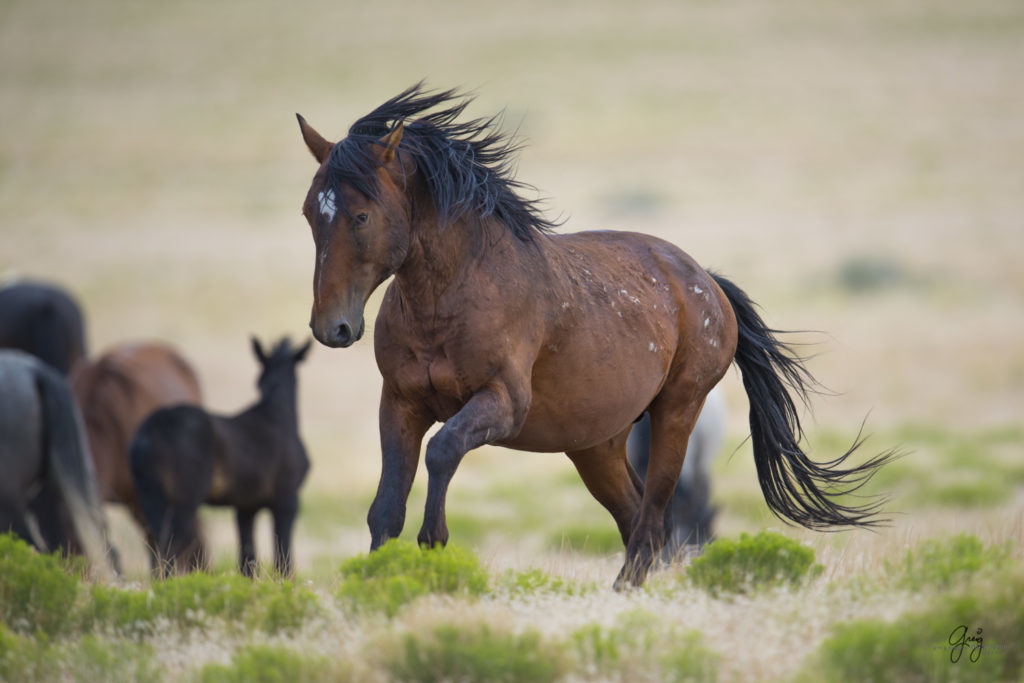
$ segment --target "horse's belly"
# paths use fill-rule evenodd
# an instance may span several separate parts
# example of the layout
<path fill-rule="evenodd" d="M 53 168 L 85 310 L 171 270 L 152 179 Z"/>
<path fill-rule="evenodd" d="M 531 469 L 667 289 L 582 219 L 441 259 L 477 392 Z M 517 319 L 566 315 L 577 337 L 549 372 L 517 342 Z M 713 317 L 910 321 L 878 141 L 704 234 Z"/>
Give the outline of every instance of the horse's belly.
<path fill-rule="evenodd" d="M 540 452 L 556 452 L 582 450 L 605 442 L 629 428 L 648 406 L 663 383 L 669 362 L 665 354 L 646 349 L 648 357 L 633 357 L 626 363 L 611 362 L 583 364 L 565 359 L 558 372 L 548 373 L 542 378 L 535 371 L 531 405 L 522 428 L 517 435 L 503 444 L 517 449 Z"/>

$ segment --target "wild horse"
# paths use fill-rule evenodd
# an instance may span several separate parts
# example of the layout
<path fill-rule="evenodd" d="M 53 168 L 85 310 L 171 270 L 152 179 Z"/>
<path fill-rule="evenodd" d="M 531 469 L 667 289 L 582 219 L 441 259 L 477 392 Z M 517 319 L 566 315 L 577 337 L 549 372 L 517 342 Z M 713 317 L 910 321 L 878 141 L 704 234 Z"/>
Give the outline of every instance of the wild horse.
<path fill-rule="evenodd" d="M 851 451 L 821 465 L 807 458 L 799 444 L 802 433 L 789 388 L 804 398 L 814 379 L 761 319 L 746 294 L 724 277 L 710 274 L 674 245 L 644 234 L 606 231 L 556 235 L 534 201 L 519 196 L 523 185 L 512 177 L 516 143 L 495 129 L 496 118 L 457 122 L 468 101 L 455 91 L 429 93 L 418 84 L 353 123 L 346 138 L 333 144 L 298 117 L 302 136 L 319 165 L 302 207 L 316 245 L 311 329 L 321 344 L 345 348 L 363 336 L 366 298 L 391 275 L 374 330 L 376 359 L 384 380 L 379 411 L 383 471 L 368 517 L 373 549 L 400 533 L 424 435 L 432 423 L 446 423 L 426 446 L 428 488 L 420 544 L 446 544 L 445 496 L 452 476 L 466 452 L 487 443 L 540 452 L 566 452 L 593 496 L 611 512 L 626 547 L 626 559 L 615 585 L 641 584 L 666 537 L 666 508 L 682 466 L 687 440 L 706 396 L 734 360 L 739 365 L 750 404 L 750 423 L 759 480 L 768 504 L 781 517 L 811 528 L 875 525 L 878 500 L 856 508 L 836 498 L 838 491 L 858 487 L 892 455 L 884 454 L 855 467 L 846 465 Z M 625 444 L 634 420 L 646 411 L 651 419 L 651 457 L 646 479 L 642 482 L 627 461 Z"/>
<path fill-rule="evenodd" d="M 130 466 L 147 526 L 155 542 L 155 565 L 158 575 L 196 568 L 179 564 L 179 558 L 195 555 L 188 550 L 196 544 L 197 513 L 201 504 L 235 507 L 240 541 L 239 567 L 242 573 L 252 577 L 257 564 L 253 533 L 255 514 L 265 507 L 273 513 L 275 542 L 275 569 L 283 575 L 292 574 L 291 535 L 299 504 L 298 492 L 310 465 L 298 431 L 296 364 L 304 360 L 312 341 L 295 350 L 285 338 L 267 354 L 255 338 L 251 345 L 262 370 L 258 379 L 259 401 L 232 417 L 214 416 L 197 406 L 182 405 L 159 409 L 142 422 L 130 446 Z"/>
<path fill-rule="evenodd" d="M 94 570 L 103 578 L 113 578 L 119 569 L 117 555 L 109 543 L 105 518 L 96 490 L 91 463 L 79 415 L 66 381 L 56 370 L 35 357 L 17 350 L 0 350 L 0 472 L 0 533 L 12 531 L 44 552 L 56 550 L 84 552 Z"/>
<path fill-rule="evenodd" d="M 83 416 L 101 500 L 125 505 L 144 530 L 145 525 L 131 473 L 128 457 L 129 446 L 137 428 L 148 415 L 159 408 L 179 404 L 199 405 L 201 401 L 199 382 L 194 370 L 177 351 L 164 344 L 152 342 L 122 344 L 109 349 L 95 359 L 88 359 L 78 365 L 71 374 L 71 387 Z M 195 558 L 183 558 L 185 562 L 203 565 L 202 549 L 197 546 Z"/>

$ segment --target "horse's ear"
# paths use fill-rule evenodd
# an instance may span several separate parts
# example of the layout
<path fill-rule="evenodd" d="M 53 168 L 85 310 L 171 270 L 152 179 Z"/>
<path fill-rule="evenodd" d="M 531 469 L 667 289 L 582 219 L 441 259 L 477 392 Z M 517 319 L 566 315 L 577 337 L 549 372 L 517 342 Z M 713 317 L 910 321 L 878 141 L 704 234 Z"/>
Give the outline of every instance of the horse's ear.
<path fill-rule="evenodd" d="M 312 343 L 312 339 L 309 339 L 304 345 L 294 352 L 293 359 L 295 363 L 302 362 L 307 355 L 311 347 Z"/>
<path fill-rule="evenodd" d="M 393 159 L 404 134 L 404 124 L 400 121 L 389 134 L 380 139 L 380 144 L 384 146 L 384 150 L 381 156 L 381 162 L 388 165 Z"/>
<path fill-rule="evenodd" d="M 260 343 L 256 337 L 252 336 L 251 338 L 252 348 L 255 355 L 261 364 L 265 365 L 267 360 L 266 355 Z"/>
<path fill-rule="evenodd" d="M 317 162 L 322 164 L 328 157 L 335 144 L 322 137 L 316 130 L 312 128 L 300 114 L 296 114 L 299 124 L 302 136 L 308 148 Z"/>

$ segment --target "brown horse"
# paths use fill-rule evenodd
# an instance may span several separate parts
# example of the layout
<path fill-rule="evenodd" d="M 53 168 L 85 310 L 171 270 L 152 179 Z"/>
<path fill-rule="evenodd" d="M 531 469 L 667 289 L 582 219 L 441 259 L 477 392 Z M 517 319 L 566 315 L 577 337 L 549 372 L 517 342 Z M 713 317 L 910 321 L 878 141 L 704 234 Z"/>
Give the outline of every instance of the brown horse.
<path fill-rule="evenodd" d="M 543 453 L 565 451 L 593 496 L 611 512 L 626 547 L 626 558 L 615 587 L 641 584 L 666 537 L 666 509 L 682 467 L 687 441 L 707 394 L 734 361 L 739 365 L 750 402 L 750 423 L 759 479 L 769 506 L 782 517 L 813 528 L 874 524 L 878 501 L 852 508 L 834 496 L 859 486 L 891 455 L 881 455 L 859 466 L 845 465 L 851 451 L 824 465 L 812 462 L 801 449 L 799 417 L 786 385 L 804 397 L 813 379 L 757 314 L 748 296 L 725 278 L 710 274 L 677 247 L 655 237 L 627 232 L 589 232 L 556 235 L 512 175 L 514 142 L 495 130 L 495 119 L 457 122 L 468 101 L 454 91 L 430 93 L 415 85 L 355 122 L 342 142 L 330 143 L 299 117 L 303 139 L 319 165 L 303 205 L 316 247 L 311 328 L 321 344 L 348 347 L 363 335 L 366 298 L 391 275 L 374 330 L 375 353 L 384 380 L 379 412 L 383 472 L 368 516 L 373 548 L 400 534 L 425 432 L 434 422 L 446 423 L 427 445 L 428 490 L 420 544 L 446 544 L 445 498 L 450 481 L 465 452 L 488 443 Z M 641 481 L 627 460 L 626 441 L 634 421 L 646 411 L 651 418 L 651 449 L 646 481 Z"/>
<path fill-rule="evenodd" d="M 143 342 L 118 345 L 95 359 L 82 364 L 72 373 L 71 386 L 84 418 L 101 500 L 125 504 L 143 529 L 145 525 L 131 473 L 128 457 L 130 443 L 139 424 L 156 409 L 177 404 L 201 404 L 201 393 L 197 375 L 187 361 L 171 347 L 160 343 Z M 197 548 L 194 563 L 200 561 L 201 549 Z"/>

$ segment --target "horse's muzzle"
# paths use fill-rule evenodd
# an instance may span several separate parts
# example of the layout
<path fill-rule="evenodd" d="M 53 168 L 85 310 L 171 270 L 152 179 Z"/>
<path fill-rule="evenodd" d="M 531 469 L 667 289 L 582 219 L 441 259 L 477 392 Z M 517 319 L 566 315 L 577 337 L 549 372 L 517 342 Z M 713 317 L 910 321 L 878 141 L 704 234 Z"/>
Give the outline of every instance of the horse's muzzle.
<path fill-rule="evenodd" d="M 310 326 L 314 336 L 321 344 L 334 348 L 342 348 L 350 346 L 363 337 L 365 326 L 365 320 L 361 317 L 356 330 L 347 319 L 342 318 L 332 325 L 323 326 L 317 325 L 315 320 L 311 320 Z"/>

